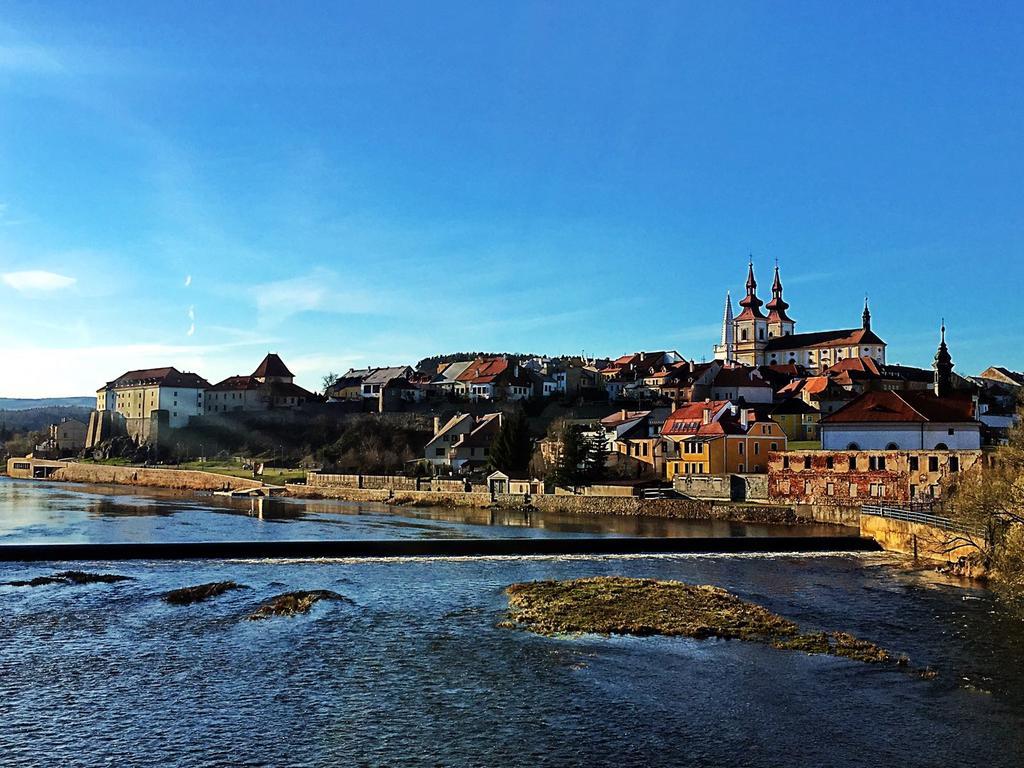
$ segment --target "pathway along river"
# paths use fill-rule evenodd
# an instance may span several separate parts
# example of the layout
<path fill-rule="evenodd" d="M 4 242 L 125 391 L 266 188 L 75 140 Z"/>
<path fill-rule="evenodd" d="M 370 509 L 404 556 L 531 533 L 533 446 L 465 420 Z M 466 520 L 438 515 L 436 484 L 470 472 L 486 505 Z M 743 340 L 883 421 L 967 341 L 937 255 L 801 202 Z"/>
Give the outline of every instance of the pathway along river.
<path fill-rule="evenodd" d="M 692 556 L 362 561 L 96 563 L 88 570 L 129 575 L 132 581 L 84 586 L 0 587 L 0 763 L 15 765 L 106 764 L 165 765 L 695 765 L 1021 765 L 1024 755 L 1024 631 L 983 592 L 945 584 L 886 556 Z M 253 538 L 558 535 L 592 533 L 602 521 L 546 519 L 495 527 L 447 510 L 402 510 L 319 502 L 274 502 L 249 516 L 249 503 L 114 489 L 0 481 L 0 543 Z M 838 658 L 784 652 L 751 643 L 665 638 L 546 638 L 496 627 L 506 606 L 502 588 L 517 581 L 615 574 L 717 584 L 812 629 L 843 629 L 940 670 L 936 681 Z M 241 620 L 265 598 L 293 589 L 331 589 L 355 601 L 320 603 L 305 617 L 252 622 Z M 226 578 L 250 586 L 204 603 L 178 608 L 160 600 L 169 589 Z M 708 535 L 683 523 L 615 519 L 620 534 Z M 0 564 L 0 582 L 43 575 L 62 567 L 58 564 Z M 746 529 L 726 526 L 720 532 L 743 535 Z"/>

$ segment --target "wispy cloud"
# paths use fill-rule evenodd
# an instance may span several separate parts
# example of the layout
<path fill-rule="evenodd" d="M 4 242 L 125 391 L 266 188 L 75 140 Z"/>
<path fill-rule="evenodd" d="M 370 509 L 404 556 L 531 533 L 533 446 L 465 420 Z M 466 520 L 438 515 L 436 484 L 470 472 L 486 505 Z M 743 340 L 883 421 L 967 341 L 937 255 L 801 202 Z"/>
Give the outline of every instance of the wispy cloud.
<path fill-rule="evenodd" d="M 188 318 L 190 321 L 190 325 L 186 335 L 191 338 L 195 333 L 196 329 L 195 316 L 195 310 L 194 306 L 189 306 L 187 313 Z"/>
<path fill-rule="evenodd" d="M 7 285 L 15 290 L 23 293 L 56 291 L 70 287 L 77 282 L 76 278 L 52 272 L 40 270 L 29 270 L 9 272 L 0 274 L 0 278 Z"/>
<path fill-rule="evenodd" d="M 327 312 L 339 314 L 377 314 L 388 304 L 384 296 L 357 287 L 345 286 L 336 274 L 328 270 L 318 269 L 310 275 L 257 285 L 251 291 L 263 325 L 272 325 L 281 322 L 294 315 L 306 312 Z"/>
<path fill-rule="evenodd" d="M 19 73 L 42 74 L 62 74 L 66 69 L 54 51 L 43 46 L 33 45 L 22 45 L 0 44 L 0 71 Z"/>

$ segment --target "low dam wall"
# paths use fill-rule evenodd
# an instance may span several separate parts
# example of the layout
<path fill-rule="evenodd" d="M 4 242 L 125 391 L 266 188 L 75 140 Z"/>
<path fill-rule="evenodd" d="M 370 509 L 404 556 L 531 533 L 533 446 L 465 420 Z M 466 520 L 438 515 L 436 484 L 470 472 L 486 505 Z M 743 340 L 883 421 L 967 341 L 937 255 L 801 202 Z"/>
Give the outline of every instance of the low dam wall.
<path fill-rule="evenodd" d="M 95 484 L 110 484 L 144 486 L 183 490 L 217 491 L 224 490 L 243 490 L 262 487 L 263 483 L 255 480 L 200 471 L 159 468 L 115 466 L 70 462 L 48 475 L 50 480 Z"/>
<path fill-rule="evenodd" d="M 465 539 L 213 542 L 118 544 L 23 544 L 0 545 L 0 562 L 61 562 L 84 561 L 223 559 L 233 558 L 351 558 L 535 556 L 665 554 L 677 553 L 812 552 L 848 552 L 878 551 L 875 541 L 855 536 L 815 536 L 807 537 L 769 536 L 700 538 L 694 537 L 609 537 Z"/>

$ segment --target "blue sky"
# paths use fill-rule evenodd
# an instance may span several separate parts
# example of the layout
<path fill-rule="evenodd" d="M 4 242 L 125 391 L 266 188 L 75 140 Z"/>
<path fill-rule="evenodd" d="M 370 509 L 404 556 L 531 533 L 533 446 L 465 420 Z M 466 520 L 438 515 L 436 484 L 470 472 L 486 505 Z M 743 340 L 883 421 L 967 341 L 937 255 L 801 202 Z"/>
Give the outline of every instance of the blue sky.
<path fill-rule="evenodd" d="M 217 379 L 251 371 L 268 350 L 278 351 L 309 387 L 325 372 L 360 365 L 412 362 L 430 353 L 475 349 L 611 355 L 668 347 L 694 359 L 712 355 L 726 289 L 741 292 L 748 252 L 753 254 L 764 297 L 777 257 L 799 332 L 857 325 L 865 291 L 892 361 L 928 366 L 943 315 L 958 372 L 975 373 L 992 363 L 1024 368 L 1022 152 L 1024 6 L 1018 3 L 425 3 L 3 3 L 0 14 L 0 396 L 84 395 L 129 368 L 169 364 Z"/>

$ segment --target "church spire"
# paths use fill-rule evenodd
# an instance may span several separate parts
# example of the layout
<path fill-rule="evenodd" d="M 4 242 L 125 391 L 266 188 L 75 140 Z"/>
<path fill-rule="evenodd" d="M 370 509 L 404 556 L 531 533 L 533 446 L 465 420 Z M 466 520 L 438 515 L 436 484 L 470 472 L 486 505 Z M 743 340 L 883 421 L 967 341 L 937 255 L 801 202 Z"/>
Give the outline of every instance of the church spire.
<path fill-rule="evenodd" d="M 723 320 L 721 346 L 724 352 L 726 364 L 733 359 L 734 352 L 735 332 L 733 311 L 730 293 L 727 290 Z"/>
<path fill-rule="evenodd" d="M 786 312 L 790 305 L 783 298 L 783 288 L 780 277 L 780 272 L 777 263 L 774 272 L 774 278 L 772 288 L 772 299 L 765 305 L 769 312 L 768 318 L 770 322 L 782 323 L 783 322 L 792 322 Z"/>
<path fill-rule="evenodd" d="M 945 397 L 951 395 L 953 386 L 952 374 L 954 365 L 946 344 L 945 335 L 946 329 L 943 318 L 940 334 L 940 343 L 933 362 L 934 376 L 934 392 L 937 397 Z"/>
<path fill-rule="evenodd" d="M 864 308 L 862 314 L 862 326 L 863 330 L 868 331 L 870 330 L 871 322 L 871 315 L 868 303 L 868 297 L 865 293 Z"/>
<path fill-rule="evenodd" d="M 765 318 L 760 309 L 763 303 L 756 295 L 757 283 L 754 275 L 752 259 L 748 262 L 748 274 L 746 284 L 747 294 L 739 303 L 743 310 L 738 319 Z"/>

